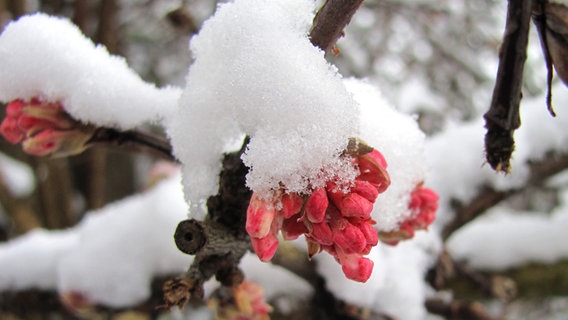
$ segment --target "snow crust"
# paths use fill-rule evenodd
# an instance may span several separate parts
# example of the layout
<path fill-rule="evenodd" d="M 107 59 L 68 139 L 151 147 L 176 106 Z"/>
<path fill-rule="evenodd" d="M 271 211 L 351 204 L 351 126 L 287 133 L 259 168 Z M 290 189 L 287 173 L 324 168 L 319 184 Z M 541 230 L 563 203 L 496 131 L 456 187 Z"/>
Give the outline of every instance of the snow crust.
<path fill-rule="evenodd" d="M 0 245 L 0 264 L 3 268 L 0 277 L 0 290 L 37 288 L 46 289 L 57 289 L 59 293 L 74 292 L 81 293 L 92 302 L 114 307 L 121 307 L 131 305 L 147 299 L 150 294 L 150 283 L 154 276 L 183 272 L 187 267 L 192 258 L 182 253 L 173 245 L 172 234 L 177 224 L 185 215 L 187 208 L 182 195 L 179 176 L 160 183 L 153 189 L 145 193 L 130 197 L 91 213 L 78 225 L 68 230 L 56 231 L 36 230 L 14 240 Z"/>
<path fill-rule="evenodd" d="M 336 261 L 330 255 L 320 254 L 316 256 L 317 270 L 326 281 L 326 286 L 336 297 L 352 304 L 386 314 L 398 319 L 420 320 L 425 318 L 427 313 L 424 306 L 428 285 L 423 281 L 426 271 L 435 261 L 436 254 L 440 248 L 440 242 L 434 232 L 427 233 L 419 232 L 413 240 L 401 242 L 396 247 L 378 244 L 367 257 L 374 262 L 374 270 L 369 280 L 365 284 L 349 280 L 343 274 Z"/>
<path fill-rule="evenodd" d="M 379 230 L 388 231 L 397 229 L 398 225 L 412 214 L 408 207 L 411 193 L 416 186 L 424 181 L 427 168 L 425 158 L 425 137 L 413 117 L 395 110 L 386 100 L 378 89 L 369 83 L 354 79 L 346 79 L 345 83 L 347 88 L 353 95 L 361 110 L 360 120 L 360 137 L 367 143 L 382 153 L 388 164 L 387 170 L 391 179 L 391 184 L 385 192 L 380 194 L 374 206 L 372 217 L 378 223 L 374 226 Z"/>
<path fill-rule="evenodd" d="M 478 269 L 497 271 L 515 267 L 528 263 L 537 262 L 549 264 L 568 257 L 568 248 L 564 245 L 568 239 L 566 232 L 568 225 L 568 192 L 564 191 L 562 197 L 562 205 L 557 208 L 550 214 L 537 212 L 520 212 L 502 207 L 496 207 L 482 217 L 469 224 L 457 232 L 448 240 L 447 249 L 454 258 L 465 261 L 471 266 Z"/>
<path fill-rule="evenodd" d="M 215 15 L 205 22 L 200 33 L 191 40 L 191 49 L 195 59 L 189 71 L 186 88 L 180 100 L 179 109 L 169 129 L 176 156 L 184 163 L 184 183 L 187 199 L 196 205 L 206 197 L 217 193 L 218 177 L 223 152 L 246 134 L 252 138 L 242 159 L 251 170 L 247 178 L 247 185 L 256 192 L 267 195 L 270 189 L 279 189 L 282 185 L 290 192 L 307 192 L 310 188 L 321 186 L 330 175 L 338 175 L 346 180 L 352 179 L 356 172 L 337 156 L 346 146 L 349 137 L 355 135 L 357 127 L 357 107 L 351 96 L 346 90 L 335 67 L 328 64 L 322 51 L 312 46 L 307 36 L 308 27 L 313 17 L 313 2 L 306 0 L 281 0 L 277 1 L 257 0 L 237 1 L 219 6 Z"/>
<path fill-rule="evenodd" d="M 171 87 L 159 89 L 152 84 L 144 82 L 136 73 L 129 68 L 123 58 L 109 54 L 105 47 L 94 45 L 92 41 L 86 38 L 76 26 L 67 20 L 38 13 L 23 17 L 6 26 L 0 37 L 0 101 L 7 102 L 18 98 L 26 100 L 36 96 L 49 101 L 61 101 L 64 107 L 74 118 L 87 123 L 129 129 L 148 121 L 157 121 L 171 114 L 181 93 L 180 89 Z"/>

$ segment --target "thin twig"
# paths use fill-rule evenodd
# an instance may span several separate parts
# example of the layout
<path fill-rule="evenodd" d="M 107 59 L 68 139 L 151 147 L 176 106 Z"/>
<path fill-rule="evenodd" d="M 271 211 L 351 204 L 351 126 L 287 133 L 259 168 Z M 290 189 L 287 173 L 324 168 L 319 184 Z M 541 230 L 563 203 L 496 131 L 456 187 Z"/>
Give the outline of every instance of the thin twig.
<path fill-rule="evenodd" d="M 173 156 L 171 144 L 166 139 L 138 130 L 121 131 L 111 128 L 101 127 L 96 129 L 96 132 L 88 143 L 88 145 L 97 145 L 112 146 L 131 151 L 145 151 L 167 160 L 172 161 L 176 161 L 174 156 Z"/>
<path fill-rule="evenodd" d="M 486 123 L 487 133 L 485 137 L 485 145 L 487 161 L 495 171 L 510 172 L 510 160 L 514 147 L 513 132 L 520 127 L 519 107 L 522 95 L 521 90 L 522 86 L 523 72 L 527 54 L 527 48 L 531 14 L 531 0 L 521 0 L 517 1 L 509 1 L 507 18 L 503 42 L 499 56 L 499 65 L 492 99 L 489 111 L 484 116 Z"/>
<path fill-rule="evenodd" d="M 331 50 L 337 41 L 343 34 L 343 30 L 347 25 L 356 11 L 361 5 L 364 0 L 327 0 L 320 9 L 315 17 L 310 35 L 311 43 L 326 52 Z"/>
<path fill-rule="evenodd" d="M 466 224 L 484 213 L 488 209 L 496 205 L 500 202 L 530 186 L 540 185 L 549 178 L 558 173 L 568 168 L 568 154 L 560 154 L 558 155 L 549 155 L 540 161 L 535 161 L 529 164 L 530 170 L 530 176 L 524 186 L 519 188 L 513 188 L 506 190 L 496 190 L 492 188 L 485 188 L 467 204 L 460 207 L 457 211 L 454 220 L 447 224 L 441 233 L 444 240 L 448 238 L 457 230 Z"/>

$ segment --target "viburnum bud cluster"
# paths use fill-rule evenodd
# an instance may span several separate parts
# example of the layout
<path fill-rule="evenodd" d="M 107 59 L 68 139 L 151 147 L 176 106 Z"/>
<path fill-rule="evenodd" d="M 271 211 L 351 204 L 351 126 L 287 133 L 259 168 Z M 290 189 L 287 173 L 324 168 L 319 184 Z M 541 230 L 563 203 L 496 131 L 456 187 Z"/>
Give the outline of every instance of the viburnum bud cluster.
<path fill-rule="evenodd" d="M 272 311 L 272 307 L 266 303 L 263 295 L 264 291 L 263 287 L 252 281 L 243 281 L 242 283 L 230 289 L 230 293 L 226 295 L 214 293 L 208 301 L 208 305 L 215 313 L 217 319 L 236 320 L 266 320 L 270 319 L 268 314 Z"/>
<path fill-rule="evenodd" d="M 413 191 L 411 194 L 411 199 L 409 205 L 409 209 L 414 213 L 411 217 L 400 224 L 398 230 L 387 232 L 379 232 L 379 239 L 386 244 L 395 245 L 400 241 L 413 238 L 416 230 L 427 230 L 428 226 L 434 221 L 439 199 L 438 195 L 434 191 L 419 184 Z"/>
<path fill-rule="evenodd" d="M 33 98 L 29 101 L 18 99 L 13 101 L 8 104 L 6 108 L 6 116 L 0 125 L 0 133 L 10 142 L 14 144 L 22 142 L 23 150 L 27 153 L 39 156 L 48 155 L 48 154 L 61 156 L 79 153 L 83 151 L 88 140 L 93 136 L 94 128 L 79 123 L 70 117 L 64 110 L 60 103 L 44 102 L 37 98 Z"/>
<path fill-rule="evenodd" d="M 353 163 L 359 170 L 359 174 L 348 188 L 330 180 L 324 187 L 314 189 L 309 195 L 303 197 L 294 193 L 286 193 L 284 189 L 276 191 L 272 198 L 264 199 L 254 192 L 247 211 L 246 229 L 251 238 L 253 249 L 262 261 L 269 261 L 275 253 L 279 242 L 277 233 L 281 230 L 284 240 L 293 240 L 304 234 L 308 244 L 308 253 L 310 257 L 323 250 L 333 255 L 342 266 L 343 271 L 347 278 L 361 282 L 366 282 L 372 273 L 373 262 L 365 257 L 378 242 L 378 235 L 372 225 L 376 223 L 371 217 L 371 212 L 378 195 L 386 190 L 390 183 L 386 161 L 379 151 L 369 148 L 364 153 L 353 158 Z"/>

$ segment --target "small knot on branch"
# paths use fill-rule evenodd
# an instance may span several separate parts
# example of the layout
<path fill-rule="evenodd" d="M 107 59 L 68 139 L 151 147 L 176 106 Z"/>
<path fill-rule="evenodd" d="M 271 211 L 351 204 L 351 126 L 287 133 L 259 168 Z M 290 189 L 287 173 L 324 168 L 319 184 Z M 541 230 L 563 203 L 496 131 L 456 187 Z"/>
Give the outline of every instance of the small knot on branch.
<path fill-rule="evenodd" d="M 187 254 L 193 255 L 200 251 L 204 247 L 207 242 L 207 237 L 204 231 L 204 228 L 201 222 L 193 219 L 181 221 L 178 225 L 174 234 L 175 243 L 179 250 Z"/>

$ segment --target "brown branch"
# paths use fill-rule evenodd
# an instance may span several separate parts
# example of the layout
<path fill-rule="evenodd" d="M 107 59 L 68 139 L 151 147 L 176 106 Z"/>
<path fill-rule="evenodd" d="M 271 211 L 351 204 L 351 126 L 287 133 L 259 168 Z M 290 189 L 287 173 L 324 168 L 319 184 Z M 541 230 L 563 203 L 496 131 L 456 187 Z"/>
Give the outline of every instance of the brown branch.
<path fill-rule="evenodd" d="M 331 50 L 337 41 L 343 34 L 343 30 L 347 25 L 356 11 L 362 4 L 364 0 L 327 0 L 319 11 L 315 17 L 310 35 L 311 43 L 326 52 Z"/>
<path fill-rule="evenodd" d="M 498 318 L 491 317 L 487 309 L 479 302 L 457 301 L 446 302 L 446 301 L 434 299 L 430 299 L 426 301 L 426 308 L 431 313 L 439 315 L 447 319 L 464 320 L 495 320 Z"/>
<path fill-rule="evenodd" d="M 449 223 L 445 227 L 442 232 L 442 238 L 446 241 L 455 231 L 484 213 L 488 209 L 511 196 L 518 193 L 527 187 L 541 184 L 554 175 L 568 168 L 568 154 L 550 154 L 540 161 L 536 161 L 529 163 L 530 171 L 530 175 L 525 186 L 518 188 L 514 188 L 507 190 L 496 190 L 492 188 L 485 188 L 466 205 L 455 205 L 459 207 L 456 211 L 455 218 Z"/>
<path fill-rule="evenodd" d="M 514 147 L 513 132 L 520 127 L 519 105 L 522 96 L 521 92 L 524 66 L 526 59 L 532 5 L 530 0 L 521 0 L 517 1 L 509 1 L 507 18 L 503 42 L 499 56 L 499 65 L 492 99 L 489 111 L 484 115 L 487 131 L 485 138 L 486 159 L 494 170 L 506 173 L 510 172 L 510 160 Z"/>
<path fill-rule="evenodd" d="M 111 128 L 99 127 L 87 144 L 89 146 L 99 145 L 104 146 L 110 146 L 129 151 L 142 151 L 147 152 L 164 159 L 171 161 L 176 161 L 173 155 L 171 145 L 166 139 L 147 133 L 137 130 L 121 131 Z"/>

